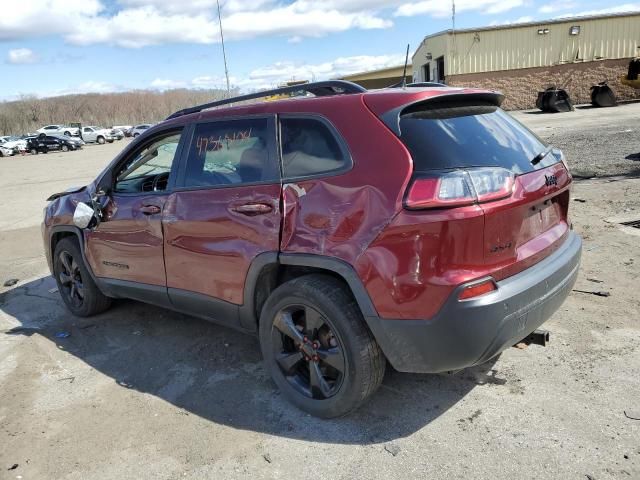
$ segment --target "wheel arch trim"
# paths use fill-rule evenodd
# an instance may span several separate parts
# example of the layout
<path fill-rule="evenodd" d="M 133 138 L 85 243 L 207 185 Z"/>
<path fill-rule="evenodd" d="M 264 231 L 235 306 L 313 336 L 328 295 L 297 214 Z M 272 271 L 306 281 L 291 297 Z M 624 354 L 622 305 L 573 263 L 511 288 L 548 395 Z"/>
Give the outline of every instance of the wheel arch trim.
<path fill-rule="evenodd" d="M 353 267 L 344 261 L 337 258 L 314 254 L 280 253 L 274 252 L 264 252 L 255 257 L 250 266 L 245 280 L 244 297 L 243 304 L 240 308 L 240 321 L 243 327 L 253 329 L 257 327 L 260 312 L 256 312 L 255 295 L 259 277 L 269 266 L 289 266 L 310 267 L 334 273 L 345 281 L 349 287 L 365 319 L 379 316 L 373 303 L 361 280 Z"/>
<path fill-rule="evenodd" d="M 49 258 L 51 258 L 51 272 L 53 275 L 53 267 L 55 247 L 53 242 L 56 234 L 61 233 L 71 233 L 77 237 L 83 261 L 89 273 L 96 284 L 96 285 L 100 285 L 86 257 L 85 252 L 84 235 L 80 228 L 70 225 L 61 225 L 52 227 L 49 233 L 48 244 L 49 254 L 50 252 Z"/>

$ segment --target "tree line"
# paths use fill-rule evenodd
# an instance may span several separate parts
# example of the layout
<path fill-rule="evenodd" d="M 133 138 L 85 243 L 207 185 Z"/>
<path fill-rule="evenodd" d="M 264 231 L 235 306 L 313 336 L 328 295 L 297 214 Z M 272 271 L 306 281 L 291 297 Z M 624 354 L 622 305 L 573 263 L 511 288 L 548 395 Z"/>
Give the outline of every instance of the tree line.
<path fill-rule="evenodd" d="M 78 94 L 44 98 L 27 95 L 20 96 L 17 100 L 0 103 L 0 135 L 19 135 L 33 132 L 44 125 L 77 123 L 107 127 L 115 125 L 134 125 L 142 123 L 153 123 L 163 120 L 172 113 L 184 108 L 227 97 L 226 91 L 216 89 L 202 90 L 177 89 L 162 92 L 143 90 L 118 93 L 104 93 Z M 230 95 L 237 95 L 238 91 L 232 91 Z"/>

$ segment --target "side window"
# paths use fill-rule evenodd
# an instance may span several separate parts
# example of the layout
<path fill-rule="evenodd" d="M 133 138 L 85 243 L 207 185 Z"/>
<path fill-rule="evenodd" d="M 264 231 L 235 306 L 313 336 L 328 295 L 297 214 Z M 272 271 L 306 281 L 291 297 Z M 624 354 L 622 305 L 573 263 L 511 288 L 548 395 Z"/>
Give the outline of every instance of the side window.
<path fill-rule="evenodd" d="M 118 171 L 113 191 L 123 193 L 132 193 L 158 191 L 163 191 L 167 188 L 169 177 L 181 136 L 181 132 L 173 132 L 153 139 L 132 153 Z"/>
<path fill-rule="evenodd" d="M 201 187 L 262 182 L 279 181 L 279 170 L 275 159 L 269 155 L 269 125 L 267 119 L 249 119 L 243 120 L 222 121 L 197 125 L 188 154 L 184 187 Z"/>
<path fill-rule="evenodd" d="M 328 126 L 319 120 L 310 118 L 281 118 L 281 133 L 283 173 L 286 178 L 306 176 L 332 172 L 344 168 L 349 160 L 347 154 L 340 145 Z"/>

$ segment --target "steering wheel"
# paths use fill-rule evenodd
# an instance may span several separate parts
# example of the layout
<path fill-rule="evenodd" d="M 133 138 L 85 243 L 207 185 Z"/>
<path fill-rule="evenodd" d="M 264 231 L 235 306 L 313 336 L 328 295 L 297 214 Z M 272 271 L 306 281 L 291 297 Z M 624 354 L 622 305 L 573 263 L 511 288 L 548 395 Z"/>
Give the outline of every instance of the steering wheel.
<path fill-rule="evenodd" d="M 152 190 L 155 191 L 161 191 L 165 190 L 167 181 L 168 183 L 169 174 L 168 172 L 166 173 L 162 173 L 156 176 L 153 181 L 152 186 Z M 165 184 L 164 188 L 159 188 L 159 183 L 164 180 Z"/>

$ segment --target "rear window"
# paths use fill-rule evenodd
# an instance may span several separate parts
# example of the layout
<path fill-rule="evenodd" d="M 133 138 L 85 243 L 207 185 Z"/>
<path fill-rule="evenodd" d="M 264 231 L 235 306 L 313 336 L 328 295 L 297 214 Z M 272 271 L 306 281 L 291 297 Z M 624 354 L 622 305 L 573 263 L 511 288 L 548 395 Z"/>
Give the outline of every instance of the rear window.
<path fill-rule="evenodd" d="M 487 105 L 465 106 L 415 109 L 402 115 L 400 119 L 401 139 L 412 155 L 415 171 L 423 171 L 470 167 L 498 166 L 508 169 L 517 174 L 526 173 L 556 163 L 560 160 L 551 153 L 534 165 L 530 161 L 547 149 L 546 145 L 529 130 L 498 107 Z"/>

